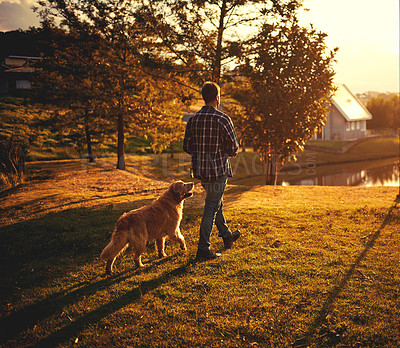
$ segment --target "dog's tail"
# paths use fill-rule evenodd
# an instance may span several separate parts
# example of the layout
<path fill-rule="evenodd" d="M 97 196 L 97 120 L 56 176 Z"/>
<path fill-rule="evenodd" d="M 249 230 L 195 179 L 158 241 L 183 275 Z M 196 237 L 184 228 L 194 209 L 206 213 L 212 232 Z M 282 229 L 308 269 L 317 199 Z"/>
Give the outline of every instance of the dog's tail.
<path fill-rule="evenodd" d="M 122 233 L 118 233 L 118 230 L 114 230 L 110 243 L 105 247 L 100 256 L 101 259 L 106 260 L 112 260 L 124 249 L 128 242 L 126 235 Z"/>

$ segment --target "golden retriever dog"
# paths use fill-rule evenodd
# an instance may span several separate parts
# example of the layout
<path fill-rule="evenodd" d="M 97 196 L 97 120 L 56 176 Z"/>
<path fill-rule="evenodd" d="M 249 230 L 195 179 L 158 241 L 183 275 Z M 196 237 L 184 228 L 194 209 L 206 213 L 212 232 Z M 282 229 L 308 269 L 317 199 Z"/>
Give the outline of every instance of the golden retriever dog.
<path fill-rule="evenodd" d="M 182 250 L 186 250 L 186 246 L 184 238 L 180 231 L 180 223 L 182 218 L 183 206 L 183 201 L 187 198 L 193 195 L 192 191 L 194 187 L 194 183 L 186 183 L 179 181 L 170 185 L 167 191 L 160 197 L 151 204 L 123 214 L 118 220 L 110 242 L 104 249 L 99 257 L 107 261 L 106 270 L 106 274 L 111 274 L 114 262 L 119 253 L 129 244 L 133 247 L 134 253 L 134 260 L 137 267 L 143 267 L 141 256 L 146 248 L 147 241 L 155 240 L 159 258 L 166 256 L 164 249 L 165 241 L 167 237 L 171 240 L 177 242 Z"/>

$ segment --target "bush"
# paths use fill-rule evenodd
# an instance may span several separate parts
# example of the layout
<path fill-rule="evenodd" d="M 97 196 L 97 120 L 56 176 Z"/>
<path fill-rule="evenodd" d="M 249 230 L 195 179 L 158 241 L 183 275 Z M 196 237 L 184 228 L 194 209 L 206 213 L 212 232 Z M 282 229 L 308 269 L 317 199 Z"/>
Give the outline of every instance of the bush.
<path fill-rule="evenodd" d="M 28 148 L 28 143 L 26 139 L 22 138 L 18 138 L 13 135 L 8 137 L 4 135 L 0 137 L 0 157 L 1 175 L 2 173 L 0 184 L 2 188 L 10 186 L 14 186 L 18 184 L 23 182 L 25 169 L 25 164 Z"/>

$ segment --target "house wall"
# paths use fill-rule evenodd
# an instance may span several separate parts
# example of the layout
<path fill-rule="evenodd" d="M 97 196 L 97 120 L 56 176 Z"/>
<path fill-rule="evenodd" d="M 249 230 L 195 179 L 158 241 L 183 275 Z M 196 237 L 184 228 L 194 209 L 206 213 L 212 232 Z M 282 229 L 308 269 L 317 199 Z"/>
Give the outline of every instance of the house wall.
<path fill-rule="evenodd" d="M 6 79 L 4 79 L 0 77 L 0 94 L 2 94 L 7 93 L 9 89 L 8 84 L 8 80 Z"/>
<path fill-rule="evenodd" d="M 327 123 L 324 128 L 322 134 L 322 140 L 351 140 L 361 138 L 366 136 L 366 120 L 358 121 L 347 121 L 338 110 L 333 106 L 327 117 Z M 317 139 L 316 135 L 313 139 Z"/>
<path fill-rule="evenodd" d="M 16 89 L 30 89 L 31 87 L 31 82 L 28 80 L 16 80 Z"/>
<path fill-rule="evenodd" d="M 6 70 L 5 72 L 0 72 L 0 94 L 20 95 L 22 93 L 26 93 L 32 86 L 31 77 L 32 79 L 32 73 L 20 72 L 11 72 Z"/>
<path fill-rule="evenodd" d="M 336 108 L 333 108 L 331 112 L 328 114 L 328 118 L 330 118 L 330 131 L 328 135 L 330 137 L 325 140 L 346 140 L 347 133 L 346 130 L 346 120 Z"/>

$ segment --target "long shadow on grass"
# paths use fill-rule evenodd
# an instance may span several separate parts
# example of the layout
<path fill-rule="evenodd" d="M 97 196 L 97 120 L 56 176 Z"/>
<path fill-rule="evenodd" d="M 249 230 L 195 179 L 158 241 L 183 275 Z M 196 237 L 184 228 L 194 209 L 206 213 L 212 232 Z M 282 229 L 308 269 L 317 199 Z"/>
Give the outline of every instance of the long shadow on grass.
<path fill-rule="evenodd" d="M 132 270 L 115 278 L 107 278 L 88 284 L 86 282 L 77 284 L 67 289 L 64 289 L 57 293 L 53 294 L 39 302 L 35 303 L 15 312 L 0 320 L 0 326 L 2 329 L 0 336 L 0 343 L 3 343 L 16 336 L 25 330 L 32 327 L 42 320 L 57 313 L 61 314 L 62 309 L 66 306 L 77 301 L 85 296 L 89 296 L 104 288 L 116 283 L 118 283 L 132 276 Z"/>
<path fill-rule="evenodd" d="M 19 184 L 15 186 L 8 189 L 7 189 L 0 191 L 0 198 L 6 197 L 17 192 L 22 188 L 27 186 L 27 184 Z"/>
<path fill-rule="evenodd" d="M 64 289 L 40 301 L 11 314 L 4 318 L 0 319 L 0 345 L 5 343 L 27 329 L 31 328 L 41 321 L 47 318 L 58 314 L 61 315 L 63 308 L 78 301 L 82 298 L 92 296 L 97 292 L 112 285 L 122 282 L 138 273 L 149 272 L 153 270 L 159 265 L 171 259 L 171 255 L 161 260 L 157 261 L 143 269 L 131 269 L 111 277 L 104 278 L 96 281 L 90 280 L 77 284 L 67 289 Z M 121 308 L 130 302 L 138 298 L 137 294 L 143 294 L 155 288 L 166 281 L 172 276 L 177 276 L 185 272 L 190 263 L 178 267 L 178 268 L 165 274 L 160 278 L 139 284 L 137 288 L 127 293 L 120 298 L 84 316 L 54 333 L 39 343 L 38 346 L 52 346 L 70 337 L 69 333 L 79 331 L 85 324 L 94 322 L 111 313 Z M 99 278 L 97 275 L 94 279 Z"/>
<path fill-rule="evenodd" d="M 61 204 L 35 210 L 30 213 L 32 214 L 51 213 L 52 211 L 60 209 L 66 210 L 70 207 L 72 207 L 77 204 L 81 204 L 90 202 L 94 202 L 114 198 L 126 196 L 131 196 L 135 194 L 150 193 L 156 190 L 142 190 L 137 192 L 119 193 L 115 194 L 106 196 L 97 196 L 92 198 L 80 199 Z M 59 196 L 59 194 L 52 194 L 21 203 L 3 209 L 2 214 L 6 214 L 10 212 L 15 213 L 10 216 L 18 215 L 19 211 L 27 207 L 30 207 L 38 203 L 48 203 L 51 199 Z M 148 201 L 153 201 L 149 199 Z"/>
<path fill-rule="evenodd" d="M 186 273 L 187 271 L 194 262 L 189 260 L 188 262 L 164 274 L 158 278 L 140 283 L 137 287 L 127 292 L 116 299 L 103 305 L 97 309 L 81 316 L 80 318 L 61 328 L 35 344 L 35 347 L 52 347 L 67 341 L 67 340 L 77 336 L 86 326 L 97 323 L 103 318 L 140 299 L 144 295 L 170 280 L 171 278 L 180 276 Z M 124 279 L 128 278 L 130 276 L 123 276 Z"/>
<path fill-rule="evenodd" d="M 40 213 L 57 209 L 63 208 L 64 210 L 73 205 L 78 204 L 97 201 L 106 200 L 112 198 L 114 198 L 126 196 L 130 196 L 134 197 L 134 195 L 143 194 L 150 194 L 165 190 L 167 188 L 155 188 L 153 189 L 146 189 L 126 192 L 105 196 L 100 196 L 92 198 L 78 200 L 69 202 L 48 208 L 35 211 L 35 213 Z M 155 198 L 150 198 L 148 199 L 142 199 L 134 201 L 128 202 L 123 202 L 126 204 L 134 204 L 139 207 L 141 206 L 150 204 Z M 118 202 L 116 205 L 118 209 Z"/>
<path fill-rule="evenodd" d="M 99 231 L 103 229 L 111 231 L 118 214 L 107 209 L 102 209 L 89 215 L 86 209 L 77 209 L 58 213 L 52 213 L 42 218 L 19 223 L 0 228 L 1 243 L 0 248 L 0 260 L 2 267 L 0 274 L 1 288 L 0 300 L 13 302 L 13 295 L 16 290 L 15 281 L 18 280 L 18 286 L 22 288 L 37 286 L 43 282 L 65 276 L 64 271 L 71 271 L 83 263 L 93 262 L 93 253 L 98 254 L 101 250 L 97 251 L 98 245 L 105 244 L 110 238 Z M 123 281 L 134 274 L 135 270 L 130 270 L 113 278 L 101 279 L 95 277 L 68 288 L 63 288 L 60 292 L 53 294 L 42 300 L 15 311 L 0 319 L 0 346 L 5 342 L 50 316 L 62 313 L 63 308 L 85 296 L 89 296 L 112 284 Z M 91 225 L 97 222 L 97 229 L 93 229 Z M 30 268 L 35 268 L 35 273 L 31 273 Z"/>
<path fill-rule="evenodd" d="M 325 322 L 325 319 L 331 310 L 334 303 L 340 294 L 344 289 L 354 273 L 356 269 L 364 258 L 368 252 L 374 245 L 376 241 L 385 227 L 391 220 L 393 210 L 398 206 L 394 205 L 389 210 L 384 220 L 381 225 L 371 236 L 366 245 L 364 249 L 357 258 L 344 275 L 340 283 L 335 286 L 328 295 L 328 296 L 322 308 L 316 316 L 309 328 L 304 336 L 296 340 L 293 345 L 295 347 L 307 347 L 312 343 L 313 337 L 317 332 L 318 328 Z"/>

